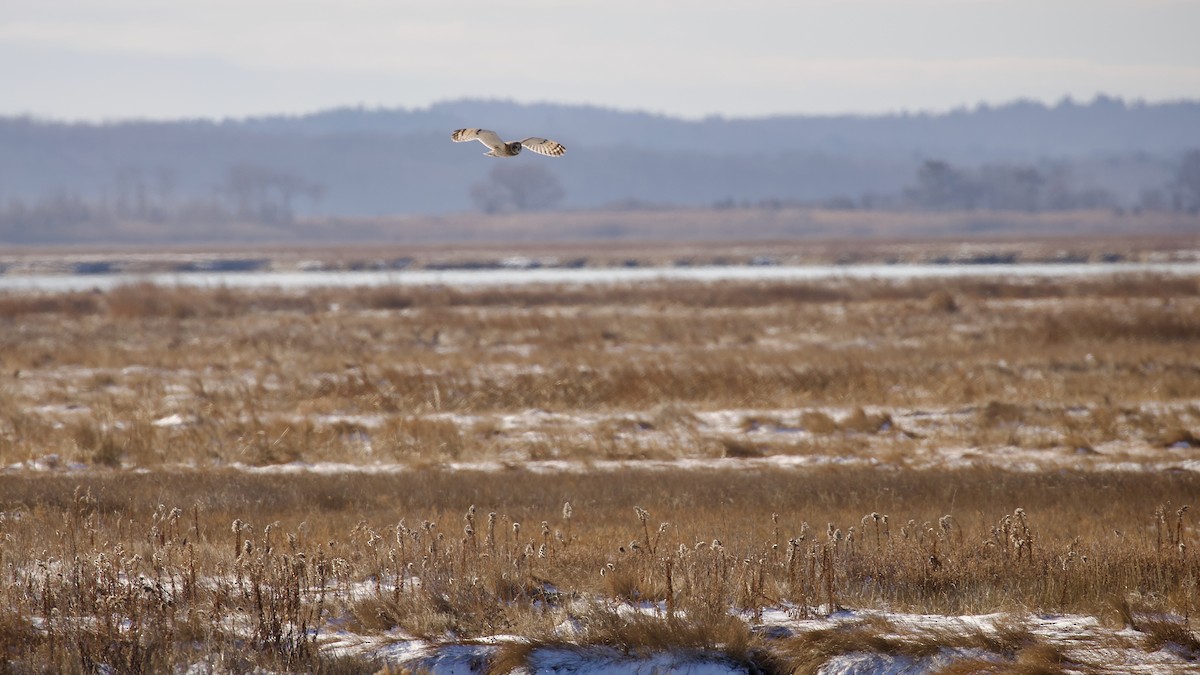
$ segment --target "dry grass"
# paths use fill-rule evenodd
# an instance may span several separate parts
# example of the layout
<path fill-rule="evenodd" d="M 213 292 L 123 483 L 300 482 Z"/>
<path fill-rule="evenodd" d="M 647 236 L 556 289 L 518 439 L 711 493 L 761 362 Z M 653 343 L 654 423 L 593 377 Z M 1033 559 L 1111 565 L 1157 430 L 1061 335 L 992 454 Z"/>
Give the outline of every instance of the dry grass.
<path fill-rule="evenodd" d="M 333 658 L 317 648 L 332 624 L 372 635 L 395 629 L 443 641 L 514 632 L 530 641 L 494 650 L 496 672 L 525 663 L 540 649 L 614 645 L 633 655 L 673 646 L 777 672 L 810 672 L 851 644 L 914 658 L 940 649 L 983 650 L 1001 659 L 976 664 L 982 672 L 1060 672 L 1071 666 L 1059 650 L 1018 627 L 989 633 L 911 634 L 884 624 L 846 626 L 784 639 L 766 639 L 724 613 L 732 607 L 754 618 L 774 606 L 808 618 L 842 607 L 885 607 L 924 612 L 1081 612 L 1143 630 L 1145 649 L 1197 650 L 1191 626 L 1155 615 L 1196 616 L 1200 579 L 1193 505 L 1200 483 L 1191 471 L 1114 472 L 1098 462 L 1175 467 L 1200 453 L 1200 282 L 1192 278 L 1138 277 L 1115 279 L 683 284 L 571 287 L 319 289 L 303 293 L 129 286 L 105 293 L 0 296 L 0 465 L 19 467 L 0 476 L 0 647 L 19 671 L 161 671 L 200 662 L 231 673 L 267 669 L 363 673 L 379 666 L 368 659 Z M 737 471 L 619 468 L 543 474 L 521 468 L 529 460 L 720 458 L 741 467 Z M 320 460 L 361 466 L 364 473 L 276 475 L 238 469 Z M 760 461 L 777 454 L 861 461 L 841 468 L 777 469 Z M 1005 471 L 1008 456 L 1052 458 L 1054 471 Z M 948 447 L 976 458 L 974 466 L 936 467 Z M 492 472 L 444 469 L 449 463 L 480 461 L 506 467 Z M 658 614 L 629 616 L 620 603 L 657 602 Z M 580 627 L 570 640 L 554 632 L 566 620 Z"/>
<path fill-rule="evenodd" d="M 575 287 L 323 289 L 302 293 L 129 286 L 106 293 L 7 296 L 0 305 L 0 411 L 0 462 L 7 464 L 45 457 L 108 466 L 239 462 L 258 465 L 301 460 L 433 462 L 520 457 L 616 458 L 824 453 L 862 455 L 866 436 L 879 457 L 950 445 L 1098 450 L 1108 442 L 1192 449 L 1200 414 L 1200 290 L 1195 279 L 1132 277 L 1036 282 L 992 280 L 700 284 L 668 283 L 607 287 Z M 508 417 L 531 410 L 608 418 L 591 428 L 570 424 L 545 427 Z M 696 413 L 726 409 L 762 409 L 738 428 L 716 430 L 697 421 Z M 925 426 L 908 413 L 940 411 L 942 422 Z M 807 435 L 757 437 L 756 430 L 794 428 Z M 154 423 L 177 414 L 178 424 Z"/>
<path fill-rule="evenodd" d="M 1077 260 L 1132 260 L 1195 248 L 1197 236 L 1196 216 L 1188 213 L 1087 210 L 1034 213 L 980 211 L 944 212 L 742 206 L 734 208 L 662 208 L 442 215 L 300 220 L 287 230 L 243 224 L 224 230 L 212 226 L 204 236 L 236 243 L 198 247 L 181 246 L 163 260 L 144 250 L 117 259 L 119 268 L 178 270 L 183 253 L 201 267 L 212 260 L 285 259 L 295 263 L 317 260 L 336 269 L 387 269 L 397 265 L 445 264 L 449 262 L 495 265 L 509 257 L 554 258 L 568 264 L 683 263 L 743 262 L 759 254 L 807 262 L 958 261 L 1015 260 L 1025 262 Z M 60 261 L 65 247 L 26 247 L 0 252 L 0 262 L 18 266 L 30 257 Z M 163 244 L 170 236 L 137 223 L 124 223 L 118 238 Z M 93 263 L 113 261 L 93 246 L 77 250 Z M 292 242 L 289 246 L 253 244 L 257 242 Z M 94 230 L 79 235 L 94 238 Z"/>
<path fill-rule="evenodd" d="M 796 616 L 821 616 L 835 606 L 886 607 L 927 612 L 1076 612 L 1105 615 L 1120 602 L 1152 652 L 1168 642 L 1196 654 L 1195 636 L 1185 624 L 1156 618 L 1163 612 L 1194 616 L 1200 579 L 1194 523 L 1180 504 L 1200 488 L 1193 475 L 1004 473 L 991 470 L 882 473 L 866 468 L 744 473 L 627 470 L 605 476 L 419 471 L 395 475 L 278 476 L 215 472 L 22 476 L 0 476 L 0 556 L 7 582 L 0 592 L 0 619 L 11 663 L 52 663 L 70 671 L 105 662 L 131 670 L 157 670 L 197 659 L 186 645 L 200 639 L 204 658 L 227 652 L 247 664 L 309 669 L 323 662 L 317 647 L 330 622 L 369 635 L 397 628 L 438 641 L 508 633 L 528 635 L 532 645 L 611 645 L 635 656 L 674 646 L 742 662 L 775 659 L 797 673 L 851 648 L 920 657 L 944 649 L 981 649 L 1017 663 L 1049 648 L 1016 625 L 995 631 L 912 632 L 885 625 L 843 626 L 780 640 L 754 635 L 724 608 L 737 608 L 752 617 L 770 607 L 789 607 Z M 658 613 L 633 616 L 613 603 L 651 600 L 661 603 Z M 570 640 L 554 633 L 564 620 L 580 627 Z"/>
<path fill-rule="evenodd" d="M 935 671 L 940 674 L 967 673 L 1067 673 L 1063 666 L 1070 665 L 1059 650 L 1017 623 L 1000 624 L 994 631 L 975 628 L 928 628 L 906 629 L 884 619 L 872 618 L 843 624 L 825 629 L 814 630 L 783 641 L 773 649 L 772 656 L 783 672 L 815 675 L 832 657 L 852 653 L 880 654 L 891 658 L 918 660 L 942 656 L 947 665 Z M 987 653 L 987 660 L 962 655 Z"/>

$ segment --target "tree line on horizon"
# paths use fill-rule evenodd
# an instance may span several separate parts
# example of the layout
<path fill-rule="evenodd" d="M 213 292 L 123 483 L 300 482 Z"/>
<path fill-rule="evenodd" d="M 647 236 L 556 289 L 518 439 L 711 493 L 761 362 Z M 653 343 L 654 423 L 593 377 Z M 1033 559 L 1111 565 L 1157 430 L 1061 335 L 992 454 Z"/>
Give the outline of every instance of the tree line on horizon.
<path fill-rule="evenodd" d="M 296 203 L 320 200 L 325 187 L 290 174 L 278 173 L 262 167 L 241 164 L 230 167 L 221 185 L 208 197 L 173 198 L 169 173 L 143 174 L 132 170 L 121 175 L 124 188 L 107 199 L 91 201 L 63 192 L 28 203 L 16 198 L 0 209 L 0 241 L 17 244 L 54 243 L 102 240 L 127 223 L 138 223 L 147 238 L 160 241 L 194 241 L 206 239 L 200 226 L 259 224 L 285 230 L 297 224 Z M 773 198 L 754 201 L 718 200 L 707 207 L 720 210 L 736 208 L 818 208 L 851 210 L 1041 212 L 1106 209 L 1123 210 L 1111 192 L 1097 188 L 1074 190 L 1065 182 L 1062 170 L 1043 171 L 1032 165 L 989 165 L 973 169 L 955 166 L 941 160 L 927 160 L 914 173 L 911 184 L 896 194 L 864 196 L 858 199 L 836 197 L 814 202 Z M 565 191 L 552 174 L 534 165 L 498 166 L 488 172 L 486 179 L 470 186 L 470 195 L 475 208 L 486 215 L 558 209 Z M 1171 180 L 1159 187 L 1144 189 L 1133 211 L 1200 214 L 1200 149 L 1187 152 Z M 618 211 L 661 209 L 665 206 L 634 201 L 610 204 L 607 209 Z"/>
<path fill-rule="evenodd" d="M 164 239 L 197 237 L 196 225 L 257 223 L 287 229 L 301 219 L 474 211 L 496 213 L 561 209 L 630 209 L 671 207 L 798 206 L 858 209 L 1040 211 L 1083 209 L 1129 209 L 1194 213 L 1200 210 L 1200 149 L 1200 116 L 1200 102 L 1132 104 L 1100 97 L 1090 104 L 1023 104 L 934 115 L 683 120 L 587 107 L 460 101 L 416 111 L 340 110 L 306 116 L 208 122 L 69 124 L 21 118 L 0 118 L 0 242 L 31 243 L 70 241 L 135 221 Z M 553 135 L 571 148 L 563 160 L 528 157 L 495 161 L 448 142 L 448 128 L 483 123 L 505 132 Z"/>

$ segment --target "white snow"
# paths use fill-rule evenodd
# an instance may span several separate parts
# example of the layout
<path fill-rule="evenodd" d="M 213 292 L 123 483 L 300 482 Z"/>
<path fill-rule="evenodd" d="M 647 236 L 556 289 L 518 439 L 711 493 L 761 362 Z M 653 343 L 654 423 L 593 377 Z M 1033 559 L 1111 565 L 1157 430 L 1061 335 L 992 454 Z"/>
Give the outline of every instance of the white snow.
<path fill-rule="evenodd" d="M 921 615 L 875 611 L 839 611 L 826 618 L 797 620 L 790 618 L 795 611 L 779 607 L 764 611 L 755 631 L 771 640 L 802 640 L 808 632 L 857 625 L 868 619 L 881 620 L 894 631 L 885 637 L 901 640 L 929 629 L 945 634 L 996 630 L 1000 624 L 1025 629 L 1043 643 L 1054 648 L 1067 660 L 1064 672 L 1139 673 L 1198 673 L 1197 655 L 1173 644 L 1153 652 L 1143 649 L 1143 635 L 1129 628 L 1105 628 L 1094 617 L 993 614 L 968 616 Z M 574 643 L 574 630 L 558 632 L 563 641 L 549 644 L 529 643 L 525 664 L 514 673 L 567 673 L 605 675 L 646 675 L 665 672 L 716 675 L 748 672 L 750 666 L 718 651 L 689 649 L 655 651 L 623 650 L 613 646 Z M 438 644 L 393 631 L 372 637 L 339 632 L 325 635 L 321 647 L 330 653 L 373 658 L 392 666 L 444 675 L 485 674 L 489 661 L 505 643 L 526 643 L 522 637 L 504 635 Z M 1012 665 L 1020 654 L 990 652 L 982 648 L 946 646 L 929 656 L 881 653 L 868 648 L 830 656 L 816 672 L 826 675 L 922 675 L 935 673 L 962 659 Z M 654 608 L 630 606 L 625 611 L 653 614 Z"/>
<path fill-rule="evenodd" d="M 397 285 L 497 286 L 531 284 L 613 284 L 676 280 L 712 281 L 739 280 L 905 279 L 1010 276 L 1061 278 L 1145 273 L 1195 275 L 1200 268 L 1197 262 L 1131 262 L 1107 264 L 1073 263 L 1026 263 L 999 265 L 955 264 L 770 265 L 742 266 L 558 268 L 552 267 L 505 267 L 494 269 L 327 271 L 191 272 L 161 273 L 120 273 L 100 275 L 34 274 L 0 274 L 0 291 L 25 291 L 36 290 L 57 292 L 112 288 L 133 283 L 148 283 L 169 287 L 281 288 L 299 290 L 310 288 Z"/>
<path fill-rule="evenodd" d="M 152 422 L 153 426 L 160 427 L 179 427 L 184 426 L 188 423 L 181 414 L 176 413 L 157 419 Z"/>

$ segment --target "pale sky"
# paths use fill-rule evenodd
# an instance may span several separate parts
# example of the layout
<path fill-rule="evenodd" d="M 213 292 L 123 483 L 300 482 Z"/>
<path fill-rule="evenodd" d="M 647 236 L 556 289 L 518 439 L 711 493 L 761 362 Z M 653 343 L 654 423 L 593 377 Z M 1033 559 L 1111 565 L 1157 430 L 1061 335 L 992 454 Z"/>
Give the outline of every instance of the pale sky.
<path fill-rule="evenodd" d="M 645 0 L 427 0 L 0 0 L 0 115 L 27 114 L 66 120 L 109 120 L 125 118 L 218 118 L 265 114 L 297 114 L 343 106 L 420 108 L 439 101 L 466 97 L 588 104 L 689 117 L 940 110 L 1027 98 L 1053 103 L 1068 95 L 1084 103 L 1099 93 L 1149 101 L 1200 98 L 1200 0 L 696 0 L 688 3 Z"/>

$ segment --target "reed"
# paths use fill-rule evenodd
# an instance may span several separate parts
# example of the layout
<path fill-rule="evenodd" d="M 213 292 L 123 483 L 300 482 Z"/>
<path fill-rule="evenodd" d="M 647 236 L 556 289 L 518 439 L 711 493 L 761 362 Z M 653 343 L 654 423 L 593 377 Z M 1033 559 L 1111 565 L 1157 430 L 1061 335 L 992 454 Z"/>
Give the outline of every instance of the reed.
<path fill-rule="evenodd" d="M 1007 447 L 1105 452 L 1108 445 L 1195 449 L 1200 381 L 1193 366 L 1200 358 L 1200 292 L 1195 279 L 1128 277 L 1119 283 L 1108 279 L 1017 281 L 964 279 L 952 281 L 692 284 L 654 283 L 638 286 L 480 289 L 321 289 L 302 295 L 276 290 L 160 288 L 143 284 L 76 297 L 7 296 L 9 329 L 0 334 L 4 378 L 0 383 L 0 462 L 8 464 L 48 457 L 103 466 L 266 464 L 306 461 L 430 463 L 496 459 L 757 456 L 818 453 L 898 457 L 960 443 L 984 451 Z M 742 419 L 720 429 L 701 423 L 698 413 L 745 409 Z M 926 301 L 932 293 L 951 293 L 958 309 L 951 313 Z M 556 421 L 522 414 L 531 409 L 560 415 Z M 942 414 L 905 418 L 912 410 Z M 795 428 L 805 434 L 763 433 Z"/>
<path fill-rule="evenodd" d="M 305 293 L 130 286 L 101 294 L 9 294 L 0 300 L 0 465 L 0 552 L 0 645 L 14 671 L 158 671 L 206 664 L 214 670 L 373 672 L 382 664 L 322 649 L 335 628 L 377 637 L 396 631 L 440 642 L 515 633 L 525 644 L 493 649 L 493 669 L 526 665 L 545 650 L 620 646 L 633 656 L 676 646 L 765 670 L 807 672 L 856 643 L 883 654 L 917 656 L 937 649 L 984 650 L 1020 673 L 1071 669 L 1064 655 L 1020 626 L 981 634 L 911 634 L 878 622 L 783 638 L 753 631 L 766 611 L 783 608 L 797 619 L 827 617 L 839 607 L 903 609 L 918 612 L 1079 612 L 1137 631 L 1137 648 L 1196 650 L 1191 624 L 1155 616 L 1194 617 L 1200 584 L 1193 505 L 1200 483 L 1180 466 L 1200 458 L 1200 287 L 1194 278 L 1128 277 L 1120 279 L 683 284 L 575 287 L 323 289 Z M 639 467 L 639 460 L 719 459 L 727 468 Z M 571 460 L 571 470 L 526 469 L 533 460 Z M 792 455 L 803 469 L 782 469 L 763 460 Z M 344 465 L 329 475 L 300 469 L 321 462 Z M 631 603 L 650 603 L 648 612 L 630 617 Z M 1053 470 L 1012 470 L 1014 462 Z M 968 460 L 943 465 L 949 451 Z"/>
<path fill-rule="evenodd" d="M 881 473 L 870 468 L 736 473 L 624 470 L 598 482 L 588 476 L 424 471 L 390 476 L 259 476 L 218 472 L 3 477 L 0 561 L 6 571 L 0 614 L 10 663 L 51 663 L 72 671 L 103 663 L 131 670 L 151 670 L 234 656 L 249 666 L 313 669 L 326 661 L 320 646 L 333 624 L 367 635 L 396 630 L 438 642 L 506 633 L 527 635 L 533 645 L 619 645 L 635 654 L 674 647 L 713 652 L 733 661 L 779 659 L 795 664 L 816 663 L 854 643 L 888 654 L 945 648 L 982 649 L 1020 661 L 1042 642 L 1018 630 L 891 637 L 887 626 L 842 627 L 783 641 L 756 636 L 749 629 L 766 609 L 785 608 L 798 617 L 823 617 L 839 607 L 878 608 L 952 614 L 1003 610 L 1092 614 L 1139 631 L 1149 652 L 1168 641 L 1196 651 L 1190 626 L 1161 616 L 1194 616 L 1200 572 L 1194 551 L 1196 530 L 1185 500 L 1200 487 L 1190 475 L 1005 473 L 992 470 Z M 620 603 L 651 601 L 658 607 L 645 616 L 619 613 Z M 565 620 L 581 627 L 569 641 L 555 632 Z M 730 520 L 727 504 L 737 504 L 739 518 Z"/>

